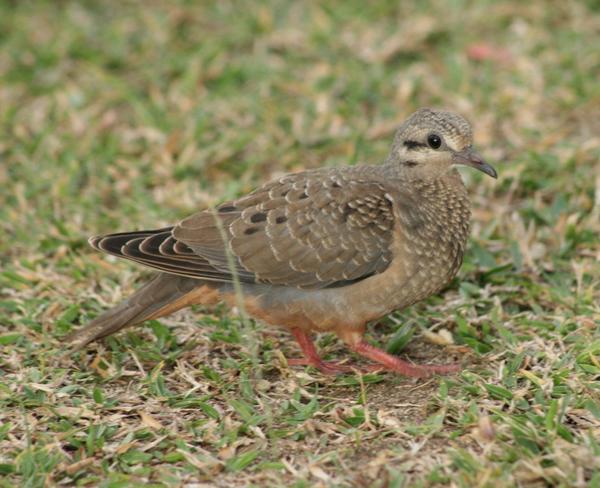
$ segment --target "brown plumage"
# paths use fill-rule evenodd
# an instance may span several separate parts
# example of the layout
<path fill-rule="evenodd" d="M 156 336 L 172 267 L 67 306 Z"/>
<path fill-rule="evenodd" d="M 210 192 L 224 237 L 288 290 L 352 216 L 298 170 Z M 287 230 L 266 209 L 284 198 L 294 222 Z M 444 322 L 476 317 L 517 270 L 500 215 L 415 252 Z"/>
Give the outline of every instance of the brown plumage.
<path fill-rule="evenodd" d="M 414 366 L 367 344 L 362 337 L 367 323 L 398 309 L 402 309 L 440 290 L 454 277 L 460 267 L 469 231 L 470 209 L 465 188 L 454 164 L 467 164 L 496 178 L 495 170 L 473 152 L 471 128 L 463 117 L 446 111 L 420 109 L 398 129 L 389 155 L 383 165 L 317 169 L 288 175 L 268 183 L 248 195 L 193 215 L 170 228 L 114 234 L 90 238 L 91 245 L 99 250 L 141 263 L 162 272 L 127 300 L 108 311 L 69 338 L 77 349 L 128 326 L 172 313 L 190 304 L 235 303 L 234 282 L 238 280 L 247 312 L 268 323 L 290 328 L 307 357 L 290 363 L 312 365 L 328 373 L 348 370 L 348 366 L 321 361 L 308 335 L 312 332 L 334 331 L 350 348 L 377 363 L 372 369 L 390 369 L 413 377 L 455 371 L 457 366 Z"/>

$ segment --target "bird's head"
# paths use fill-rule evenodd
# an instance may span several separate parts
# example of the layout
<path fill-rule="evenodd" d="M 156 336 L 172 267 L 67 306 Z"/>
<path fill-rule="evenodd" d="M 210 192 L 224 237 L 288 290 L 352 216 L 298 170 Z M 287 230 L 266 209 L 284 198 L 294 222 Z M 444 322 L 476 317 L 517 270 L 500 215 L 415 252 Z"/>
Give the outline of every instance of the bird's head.
<path fill-rule="evenodd" d="M 391 150 L 386 162 L 399 165 L 401 173 L 408 178 L 427 179 L 436 178 L 446 173 L 453 165 L 467 165 L 479 170 L 494 178 L 498 177 L 496 170 L 482 159 L 472 148 L 473 139 L 471 127 L 468 121 L 461 116 L 451 112 L 426 108 L 422 108 L 411 115 L 397 130 Z"/>

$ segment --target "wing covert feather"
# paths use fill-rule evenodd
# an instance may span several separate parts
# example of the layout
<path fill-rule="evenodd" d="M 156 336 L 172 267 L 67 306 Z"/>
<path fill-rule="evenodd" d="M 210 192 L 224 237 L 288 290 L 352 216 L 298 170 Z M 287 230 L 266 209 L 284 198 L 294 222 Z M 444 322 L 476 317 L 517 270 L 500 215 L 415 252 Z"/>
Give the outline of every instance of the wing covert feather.
<path fill-rule="evenodd" d="M 386 191 L 384 183 L 333 169 L 327 169 L 289 175 L 266 184 L 245 197 L 221 205 L 214 211 L 204 211 L 189 217 L 173 228 L 172 235 L 176 242 L 183 243 L 221 272 L 231 274 L 227 252 L 231 253 L 238 274 L 245 276 L 252 274 L 258 282 L 305 288 L 322 288 L 355 281 L 385 270 L 391 261 L 391 246 L 394 234 L 394 214 L 393 203 Z M 227 243 L 222 242 L 224 231 Z M 216 218 L 222 222 L 217 226 Z"/>

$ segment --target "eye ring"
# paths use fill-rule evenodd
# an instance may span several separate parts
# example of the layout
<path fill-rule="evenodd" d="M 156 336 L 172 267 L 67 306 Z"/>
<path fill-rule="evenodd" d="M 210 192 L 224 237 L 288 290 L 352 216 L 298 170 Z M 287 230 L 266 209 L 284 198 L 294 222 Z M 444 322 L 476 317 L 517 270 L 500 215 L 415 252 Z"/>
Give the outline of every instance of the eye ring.
<path fill-rule="evenodd" d="M 440 148 L 442 144 L 442 140 L 440 136 L 436 133 L 432 133 L 428 135 L 427 142 L 429 146 L 433 149 L 438 149 Z"/>

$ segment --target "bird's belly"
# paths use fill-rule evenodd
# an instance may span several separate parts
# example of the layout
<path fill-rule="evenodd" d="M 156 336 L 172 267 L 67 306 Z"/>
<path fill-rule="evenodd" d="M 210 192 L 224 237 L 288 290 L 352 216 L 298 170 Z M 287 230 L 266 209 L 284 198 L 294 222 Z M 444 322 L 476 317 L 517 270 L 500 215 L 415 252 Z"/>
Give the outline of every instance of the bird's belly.
<path fill-rule="evenodd" d="M 365 323 L 364 316 L 365 303 L 351 305 L 347 296 L 348 287 L 342 294 L 334 289 L 311 290 L 293 289 L 287 287 L 265 286 L 259 293 L 255 290 L 247 294 L 244 301 L 247 312 L 254 317 L 267 323 L 288 328 L 298 328 L 309 331 L 323 332 L 337 330 L 342 326 L 350 328 L 359 328 Z"/>
<path fill-rule="evenodd" d="M 447 260 L 447 253 L 443 258 L 434 256 L 427 259 L 417 260 L 409 257 L 397 256 L 388 269 L 382 273 L 344 287 L 310 290 L 264 285 L 253 285 L 246 291 L 244 300 L 247 312 L 254 317 L 273 325 L 321 332 L 338 331 L 342 328 L 357 330 L 364 328 L 365 324 L 378 319 L 394 311 L 405 308 L 439 291 L 455 276 L 462 260 L 462 253 Z"/>

